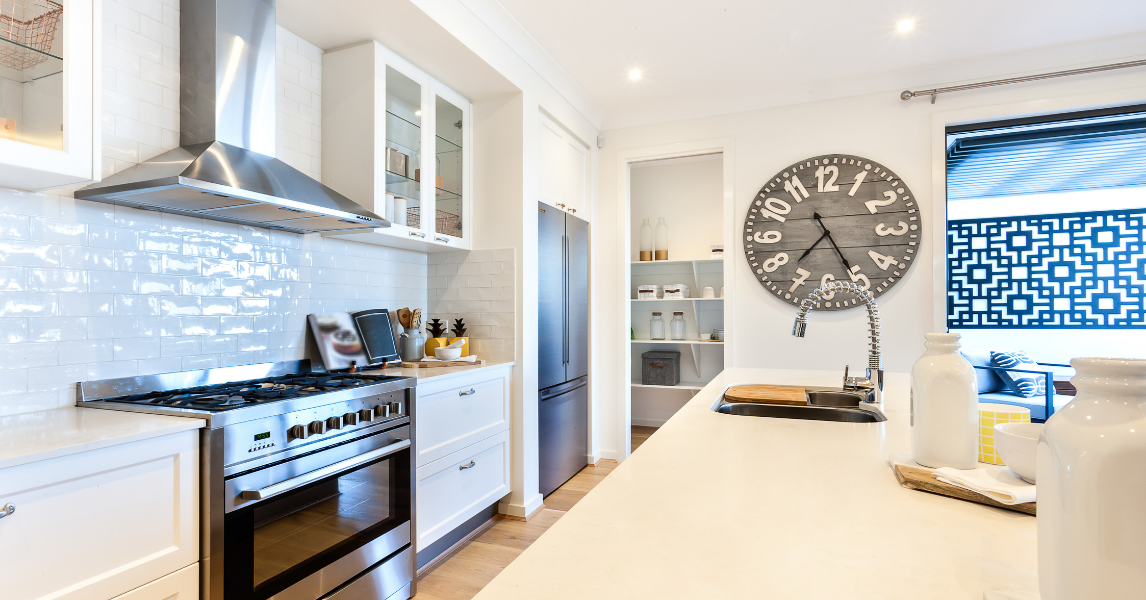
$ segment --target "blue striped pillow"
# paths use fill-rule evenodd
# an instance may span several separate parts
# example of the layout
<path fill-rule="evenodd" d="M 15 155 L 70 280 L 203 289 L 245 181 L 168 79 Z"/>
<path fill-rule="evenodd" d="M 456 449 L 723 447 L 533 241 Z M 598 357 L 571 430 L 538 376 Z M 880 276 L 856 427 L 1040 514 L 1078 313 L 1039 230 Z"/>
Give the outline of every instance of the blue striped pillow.
<path fill-rule="evenodd" d="M 1021 397 L 1028 398 L 1046 395 L 1046 376 L 1028 373 L 1005 371 L 997 371 L 997 373 L 1010 390 Z M 1038 368 L 1038 364 L 1021 351 L 991 351 L 991 362 L 992 366 L 1004 368 L 1015 368 L 1027 370 L 1033 370 Z"/>

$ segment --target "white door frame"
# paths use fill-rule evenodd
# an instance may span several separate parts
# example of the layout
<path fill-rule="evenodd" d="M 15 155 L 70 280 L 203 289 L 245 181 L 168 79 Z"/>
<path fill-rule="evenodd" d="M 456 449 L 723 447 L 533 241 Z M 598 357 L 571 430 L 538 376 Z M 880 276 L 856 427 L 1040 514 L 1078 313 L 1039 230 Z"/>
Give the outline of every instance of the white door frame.
<path fill-rule="evenodd" d="M 617 218 L 618 228 L 617 241 L 618 255 L 623 261 L 616 284 L 621 293 L 617 298 L 606 300 L 624 315 L 624 324 L 612 342 L 618 352 L 614 355 L 624 358 L 619 380 L 613 383 L 624 391 L 617 397 L 621 399 L 616 411 L 618 461 L 624 461 L 631 453 L 631 390 L 632 372 L 631 349 L 629 332 L 632 326 L 629 295 L 631 243 L 630 186 L 630 167 L 635 163 L 684 157 L 722 154 L 723 206 L 724 223 L 723 237 L 726 254 L 735 247 L 734 198 L 735 168 L 734 137 L 719 138 L 621 150 L 617 154 Z M 734 328 L 729 326 L 733 313 L 735 293 L 735 282 L 732 271 L 734 261 L 726 260 L 724 264 L 724 276 L 725 298 L 724 302 L 725 328 L 724 359 L 726 369 L 734 366 L 733 353 Z"/>

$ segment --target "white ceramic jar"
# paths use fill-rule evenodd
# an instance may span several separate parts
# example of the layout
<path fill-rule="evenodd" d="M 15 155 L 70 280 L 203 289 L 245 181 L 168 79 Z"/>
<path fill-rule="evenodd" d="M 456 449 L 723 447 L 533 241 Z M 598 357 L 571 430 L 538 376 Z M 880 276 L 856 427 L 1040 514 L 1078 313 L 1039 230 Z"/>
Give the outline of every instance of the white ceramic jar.
<path fill-rule="evenodd" d="M 926 333 L 926 352 L 913 366 L 911 374 L 911 431 L 913 459 L 919 464 L 931 468 L 950 467 L 958 469 L 972 469 L 976 467 L 978 456 L 978 409 L 977 380 L 972 366 L 959 352 L 961 335 L 948 333 Z"/>
<path fill-rule="evenodd" d="M 1070 380 L 1077 389 L 1076 398 L 1050 417 L 1040 437 L 1037 454 L 1039 583 L 1042 600 L 1073 600 L 1083 598 L 1110 600 L 1140 599 L 1146 597 L 1146 360 L 1087 358 L 1076 358 L 1070 362 L 1078 374 Z"/>

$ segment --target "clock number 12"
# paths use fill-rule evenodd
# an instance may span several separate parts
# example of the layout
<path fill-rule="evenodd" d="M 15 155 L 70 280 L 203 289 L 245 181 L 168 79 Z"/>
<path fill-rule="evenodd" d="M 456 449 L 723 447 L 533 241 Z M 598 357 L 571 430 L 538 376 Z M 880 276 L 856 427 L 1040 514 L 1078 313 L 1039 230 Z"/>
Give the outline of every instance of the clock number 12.
<path fill-rule="evenodd" d="M 837 191 L 841 188 L 835 183 L 839 173 L 839 169 L 835 166 L 822 166 L 817 169 L 815 174 L 818 180 L 818 190 L 820 193 Z M 825 176 L 831 176 L 825 184 Z"/>

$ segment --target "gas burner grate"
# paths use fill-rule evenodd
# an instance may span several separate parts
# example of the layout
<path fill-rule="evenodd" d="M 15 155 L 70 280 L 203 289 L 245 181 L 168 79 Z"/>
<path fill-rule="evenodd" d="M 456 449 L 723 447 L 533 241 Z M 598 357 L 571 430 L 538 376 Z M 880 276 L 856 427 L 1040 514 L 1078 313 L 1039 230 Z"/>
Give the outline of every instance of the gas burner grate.
<path fill-rule="evenodd" d="M 385 376 L 343 373 L 318 373 L 286 375 L 255 380 L 208 385 L 174 390 L 165 390 L 104 399 L 106 401 L 192 409 L 215 412 L 228 410 L 270 402 L 286 400 L 383 382 L 394 378 Z"/>

